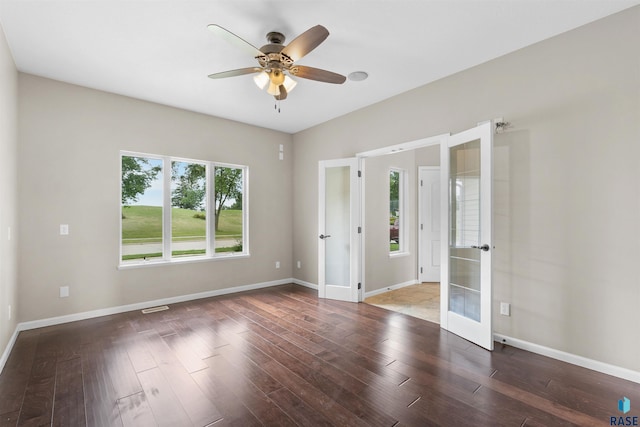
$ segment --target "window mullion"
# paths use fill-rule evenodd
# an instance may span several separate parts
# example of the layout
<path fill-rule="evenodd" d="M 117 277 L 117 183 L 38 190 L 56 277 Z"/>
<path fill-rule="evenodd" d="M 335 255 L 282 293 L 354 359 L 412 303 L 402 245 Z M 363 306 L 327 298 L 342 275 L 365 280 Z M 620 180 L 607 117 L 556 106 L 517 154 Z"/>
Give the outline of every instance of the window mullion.
<path fill-rule="evenodd" d="M 208 163 L 206 166 L 206 187 L 207 191 L 206 198 L 206 246 L 207 256 L 213 256 L 215 253 L 215 235 L 214 228 L 215 224 L 214 217 L 215 213 L 214 186 L 214 173 L 213 169 L 214 167 L 212 163 Z"/>
<path fill-rule="evenodd" d="M 171 260 L 171 242 L 172 238 L 171 215 L 171 179 L 172 175 L 171 160 L 169 157 L 164 157 L 163 160 L 163 235 L 163 259 L 167 260 Z"/>

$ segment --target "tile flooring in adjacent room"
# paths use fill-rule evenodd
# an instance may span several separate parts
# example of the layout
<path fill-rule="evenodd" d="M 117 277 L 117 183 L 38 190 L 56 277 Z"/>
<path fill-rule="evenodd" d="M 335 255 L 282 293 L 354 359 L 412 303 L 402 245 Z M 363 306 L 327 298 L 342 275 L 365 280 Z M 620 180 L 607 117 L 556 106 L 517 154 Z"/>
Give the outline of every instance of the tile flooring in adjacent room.
<path fill-rule="evenodd" d="M 393 311 L 409 315 L 436 323 L 440 322 L 440 283 L 420 283 L 372 296 L 365 299 L 365 303 L 373 305 Z"/>

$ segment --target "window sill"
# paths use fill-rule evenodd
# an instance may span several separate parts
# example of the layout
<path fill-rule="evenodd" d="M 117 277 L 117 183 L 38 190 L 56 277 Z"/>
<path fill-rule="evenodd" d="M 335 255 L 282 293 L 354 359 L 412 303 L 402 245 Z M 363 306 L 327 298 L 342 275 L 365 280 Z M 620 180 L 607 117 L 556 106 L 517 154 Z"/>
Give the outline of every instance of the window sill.
<path fill-rule="evenodd" d="M 410 252 L 406 251 L 396 251 L 398 252 L 393 252 L 389 253 L 389 258 L 397 258 L 406 257 L 410 255 Z"/>
<path fill-rule="evenodd" d="M 120 263 L 117 268 L 120 270 L 161 266 L 206 262 L 215 261 L 243 259 L 251 258 L 249 253 L 232 253 L 225 255 L 190 257 L 181 257 L 167 260 L 165 259 L 136 262 L 126 263 Z"/>

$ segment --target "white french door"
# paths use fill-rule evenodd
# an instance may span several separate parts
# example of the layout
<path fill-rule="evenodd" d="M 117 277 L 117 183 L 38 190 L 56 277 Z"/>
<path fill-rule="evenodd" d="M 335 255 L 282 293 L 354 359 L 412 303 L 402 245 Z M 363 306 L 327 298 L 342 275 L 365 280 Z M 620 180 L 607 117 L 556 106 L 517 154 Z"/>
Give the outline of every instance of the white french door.
<path fill-rule="evenodd" d="M 354 302 L 358 302 L 359 298 L 358 290 L 359 276 L 359 242 L 360 234 L 358 233 L 360 200 L 359 199 L 358 164 L 357 158 L 342 159 L 322 161 L 319 164 L 319 205 L 318 250 L 318 283 L 319 297 Z"/>
<path fill-rule="evenodd" d="M 492 142 L 493 135 L 491 123 L 487 122 L 466 131 L 451 136 L 441 145 L 441 217 L 442 221 L 441 270 L 441 327 L 489 350 L 493 350 L 492 319 Z"/>

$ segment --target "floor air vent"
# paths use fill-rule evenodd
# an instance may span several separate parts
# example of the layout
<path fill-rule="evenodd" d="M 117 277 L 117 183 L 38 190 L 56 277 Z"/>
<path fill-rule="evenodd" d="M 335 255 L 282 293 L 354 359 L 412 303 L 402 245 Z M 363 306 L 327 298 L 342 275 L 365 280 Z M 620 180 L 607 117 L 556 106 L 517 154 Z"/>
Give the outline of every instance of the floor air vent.
<path fill-rule="evenodd" d="M 163 311 L 167 310 L 170 308 L 168 306 L 164 305 L 165 306 L 161 306 L 149 308 L 141 310 L 143 314 L 148 314 Z"/>

